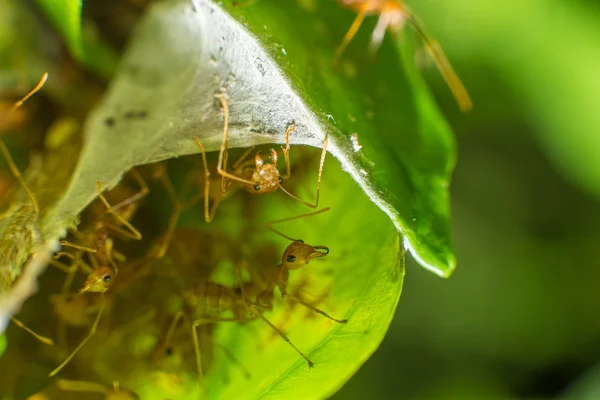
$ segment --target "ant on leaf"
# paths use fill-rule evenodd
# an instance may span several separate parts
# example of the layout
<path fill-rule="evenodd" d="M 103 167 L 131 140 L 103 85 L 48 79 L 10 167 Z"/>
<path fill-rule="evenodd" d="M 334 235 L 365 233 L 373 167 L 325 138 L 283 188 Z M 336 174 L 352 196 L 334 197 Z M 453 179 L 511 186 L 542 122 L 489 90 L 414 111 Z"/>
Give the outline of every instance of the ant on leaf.
<path fill-rule="evenodd" d="M 266 288 L 261 295 L 261 301 L 266 300 L 266 305 L 270 305 L 275 287 L 278 287 L 283 298 L 287 298 L 302 305 L 307 308 L 335 322 L 343 324 L 347 323 L 346 319 L 341 320 L 333 317 L 321 310 L 306 302 L 302 299 L 294 294 L 290 293 L 287 288 L 289 283 L 290 271 L 297 270 L 304 267 L 312 260 L 323 257 L 329 254 L 329 247 L 320 245 L 313 246 L 300 239 L 295 239 L 282 233 L 273 227 L 273 225 L 320 214 L 329 211 L 329 207 L 318 211 L 287 218 L 271 221 L 266 223 L 266 227 L 278 235 L 293 242 L 288 245 L 283 254 L 281 263 L 271 272 L 271 276 L 267 279 Z"/>
<path fill-rule="evenodd" d="M 88 334 L 61 364 L 49 374 L 50 377 L 55 375 L 67 365 L 70 361 L 89 340 L 95 333 L 104 310 L 106 301 L 104 294 L 112 285 L 118 273 L 118 268 L 113 257 L 113 242 L 109 235 L 109 229 L 126 237 L 139 240 L 143 237 L 127 219 L 132 217 L 132 213 L 117 213 L 119 209 L 132 206 L 148 193 L 148 187 L 138 173 L 134 171 L 134 176 L 141 187 L 141 191 L 114 206 L 109 203 L 102 193 L 102 187 L 100 181 L 95 182 L 98 196 L 105 208 L 104 214 L 95 222 L 92 236 L 93 248 L 71 243 L 63 240 L 60 245 L 76 248 L 76 250 L 91 253 L 95 256 L 91 259 L 94 265 L 86 280 L 83 288 L 79 290 L 79 294 L 90 293 L 100 293 L 100 306 Z M 109 214 L 115 218 L 118 224 L 110 223 L 107 219 Z M 75 258 L 73 259 L 78 262 L 72 266 L 74 270 L 80 266 L 79 261 Z M 64 255 L 69 254 L 63 252 L 58 255 Z"/>
<path fill-rule="evenodd" d="M 251 270 L 246 264 L 242 263 L 249 273 L 251 278 L 250 282 L 242 282 L 240 264 L 236 268 L 239 285 L 233 288 L 214 282 L 207 281 L 196 284 L 193 288 L 182 290 L 185 306 L 189 309 L 196 319 L 190 323 L 183 310 L 177 313 L 168 331 L 163 349 L 170 349 L 179 321 L 183 318 L 191 324 L 199 381 L 202 389 L 204 385 L 203 358 L 201 352 L 199 329 L 220 322 L 230 321 L 244 323 L 259 319 L 266 323 L 271 329 L 294 349 L 307 363 L 310 368 L 315 364 L 302 351 L 296 347 L 286 334 L 265 317 L 264 313 L 273 309 L 275 287 L 279 287 L 282 295 L 336 322 L 345 324 L 348 320 L 339 320 L 290 293 L 287 289 L 289 278 L 289 271 L 299 269 L 307 265 L 311 260 L 326 256 L 330 250 L 325 246 L 313 246 L 291 238 L 276 230 L 272 225 L 279 223 L 322 213 L 330 209 L 326 208 L 315 212 L 294 217 L 270 222 L 266 225 L 276 233 L 293 242 L 287 246 L 282 257 L 282 261 L 277 267 L 270 271 L 267 277 L 260 277 Z"/>
<path fill-rule="evenodd" d="M 282 148 L 286 165 L 286 175 L 281 175 L 277 167 L 278 157 L 276 149 L 271 149 L 270 164 L 261 157 L 260 152 L 256 153 L 253 160 L 246 160 L 255 147 L 248 148 L 233 165 L 233 172 L 228 172 L 227 167 L 228 156 L 229 134 L 228 126 L 229 122 L 229 106 L 224 93 L 216 96 L 221 102 L 224 117 L 223 136 L 217 164 L 217 172 L 221 177 L 222 193 L 215 198 L 211 207 L 210 203 L 210 174 L 207 163 L 205 150 L 198 137 L 193 138 L 201 152 L 205 175 L 204 194 L 204 212 L 206 221 L 211 223 L 223 195 L 229 192 L 233 183 L 250 193 L 257 194 L 270 193 L 280 189 L 288 196 L 312 208 L 318 207 L 322 173 L 327 152 L 328 138 L 324 140 L 317 181 L 316 199 L 314 204 L 296 197 L 282 186 L 283 181 L 290 178 L 291 172 L 289 153 L 290 149 L 289 134 L 297 128 L 293 122 L 286 130 L 285 137 L 286 146 Z"/>
<path fill-rule="evenodd" d="M 342 54 L 357 33 L 365 17 L 372 15 L 379 15 L 379 19 L 372 34 L 371 47 L 374 51 L 381 45 L 386 31 L 394 33 L 401 31 L 406 23 L 410 25 L 425 44 L 425 49 L 432 58 L 454 96 L 461 111 L 466 112 L 472 110 L 472 102 L 463 84 L 451 65 L 438 42 L 428 36 L 419 21 L 402 0 L 337 0 L 342 7 L 348 8 L 357 12 L 357 16 L 344 37 L 342 42 L 336 50 L 333 61 L 334 67 L 336 67 Z"/>

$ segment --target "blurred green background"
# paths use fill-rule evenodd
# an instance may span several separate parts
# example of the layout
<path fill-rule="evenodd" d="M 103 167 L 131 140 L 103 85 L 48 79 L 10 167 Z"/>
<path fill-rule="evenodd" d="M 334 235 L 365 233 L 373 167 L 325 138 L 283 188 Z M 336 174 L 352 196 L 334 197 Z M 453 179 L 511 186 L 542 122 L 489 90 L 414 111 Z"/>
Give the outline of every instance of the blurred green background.
<path fill-rule="evenodd" d="M 352 380 L 335 396 L 335 400 L 410 398 L 466 399 L 471 398 L 600 398 L 600 311 L 600 111 L 600 8 L 598 2 L 565 0 L 529 1 L 412 0 L 410 6 L 444 48 L 473 98 L 474 110 L 468 115 L 461 115 L 435 69 L 425 73 L 458 138 L 459 156 L 452 187 L 453 229 L 458 262 L 455 274 L 445 282 L 410 262 L 396 317 L 382 346 Z"/>

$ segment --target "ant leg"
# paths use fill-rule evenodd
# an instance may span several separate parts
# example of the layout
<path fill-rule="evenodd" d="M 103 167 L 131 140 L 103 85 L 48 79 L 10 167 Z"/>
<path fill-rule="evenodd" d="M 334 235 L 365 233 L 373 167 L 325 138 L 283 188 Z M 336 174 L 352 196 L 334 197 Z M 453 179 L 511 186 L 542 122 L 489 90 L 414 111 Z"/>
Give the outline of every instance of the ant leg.
<path fill-rule="evenodd" d="M 76 244 L 65 240 L 61 240 L 59 245 L 74 248 L 81 251 L 92 253 L 96 253 L 98 249 L 93 249 L 88 247 Z"/>
<path fill-rule="evenodd" d="M 225 173 L 227 172 L 228 151 L 229 139 L 228 122 L 229 124 L 229 108 L 228 103 L 224 94 L 221 94 L 214 97 L 218 97 L 222 105 L 224 122 L 223 125 L 223 138 L 220 150 L 218 162 L 218 169 L 222 168 Z M 225 175 L 222 175 L 222 192 L 226 191 L 227 184 Z"/>
<path fill-rule="evenodd" d="M 200 142 L 198 137 L 194 137 L 194 140 L 199 148 L 201 152 L 203 163 L 205 179 L 204 188 L 204 210 L 205 222 L 210 223 L 213 219 L 221 199 L 221 196 L 219 196 L 213 200 L 213 204 L 210 208 L 210 173 L 207 162 L 205 150 L 203 146 Z"/>
<path fill-rule="evenodd" d="M 141 240 L 142 236 L 140 232 L 132 226 L 129 222 L 116 212 L 108 202 L 102 193 L 102 186 L 100 181 L 96 181 L 97 192 L 100 199 L 104 204 L 106 208 L 108 213 L 112 215 L 123 225 L 127 228 L 127 230 L 116 227 L 112 227 L 115 231 L 127 237 L 137 240 Z"/>
<path fill-rule="evenodd" d="M 407 20 L 424 42 L 427 51 L 433 59 L 444 80 L 450 89 L 458 104 L 461 111 L 466 112 L 472 110 L 472 102 L 466 89 L 447 58 L 438 42 L 430 38 L 425 32 L 423 28 L 414 15 L 406 10 L 407 16 Z"/>
<path fill-rule="evenodd" d="M 322 315 L 331 320 L 342 324 L 345 324 L 349 321 L 346 319 L 341 320 L 333 317 L 321 310 L 317 308 L 306 302 L 300 298 L 288 293 L 287 291 L 282 290 L 282 294 L 283 296 L 304 306 L 317 313 Z"/>
<path fill-rule="evenodd" d="M 429 53 L 435 61 L 437 67 L 446 83 L 450 89 L 458 104 L 459 108 L 462 112 L 469 112 L 472 108 L 472 102 L 466 89 L 445 55 L 437 41 L 431 41 L 430 43 L 426 43 L 426 47 Z"/>
<path fill-rule="evenodd" d="M 165 341 L 165 348 L 169 348 L 177 326 L 179 322 L 184 316 L 184 312 L 181 310 L 177 312 L 177 313 L 167 332 L 166 338 Z"/>
<path fill-rule="evenodd" d="M 71 380 L 61 379 L 57 379 L 56 385 L 60 390 L 67 391 L 87 392 L 91 393 L 95 393 L 108 394 L 109 390 L 104 386 L 100 384 L 92 382 L 84 381 Z"/>
<path fill-rule="evenodd" d="M 182 206 L 177 202 L 168 223 L 167 229 L 163 237 L 160 241 L 161 243 L 156 255 L 157 258 L 162 258 L 166 253 L 168 249 L 174 235 L 176 226 L 181 214 L 182 210 Z"/>
<path fill-rule="evenodd" d="M 286 130 L 286 138 L 285 142 L 286 142 L 285 148 L 283 147 L 282 146 L 282 151 L 283 151 L 286 164 L 286 174 L 281 177 L 285 180 L 289 179 L 291 176 L 291 170 L 289 154 L 290 149 L 289 138 L 289 134 L 296 129 L 296 127 L 295 123 L 292 123 Z"/>
<path fill-rule="evenodd" d="M 391 18 L 394 18 L 390 14 L 386 12 L 382 12 L 380 15 L 371 37 L 371 41 L 369 45 L 369 51 L 374 53 L 378 50 L 382 43 L 386 32 L 391 23 Z"/>
<path fill-rule="evenodd" d="M 13 323 L 24 330 L 30 334 L 35 338 L 41 342 L 48 345 L 54 345 L 54 341 L 51 339 L 36 333 L 25 325 L 25 324 L 13 316 L 11 319 Z"/>
<path fill-rule="evenodd" d="M 22 106 L 25 101 L 26 101 L 37 92 L 40 90 L 47 80 L 48 76 L 48 72 L 45 72 L 36 86 L 28 93 L 22 98 L 18 101 L 14 103 L 14 104 L 9 111 L 10 112 L 11 112 Z"/>
<path fill-rule="evenodd" d="M 266 318 L 256 307 L 256 306 L 246 299 L 245 295 L 244 286 L 240 285 L 242 298 L 248 308 L 253 315 L 261 319 L 268 325 L 283 339 L 303 358 L 307 361 L 309 368 L 315 365 L 308 357 L 295 346 L 287 336 Z M 237 271 L 240 279 L 241 279 L 241 272 L 238 267 Z"/>
<path fill-rule="evenodd" d="M 292 217 L 276 220 L 266 222 L 265 225 L 268 229 L 281 236 L 287 239 L 292 241 L 296 241 L 297 239 L 292 238 L 284 234 L 272 226 L 276 224 L 294 220 L 311 216 L 323 213 L 329 211 L 331 207 L 327 207 L 320 210 L 313 212 L 299 215 Z"/>
<path fill-rule="evenodd" d="M 148 195 L 149 189 L 147 184 L 140 174 L 136 169 L 132 169 L 131 172 L 134 178 L 137 182 L 140 187 L 140 191 L 128 198 L 122 201 L 116 205 L 112 206 L 112 210 L 116 211 L 120 209 L 136 202 Z"/>
<path fill-rule="evenodd" d="M 33 193 L 29 188 L 12 158 L 4 142 L 0 140 L 0 150 L 6 160 L 10 170 L 13 175 L 20 183 L 27 193 L 33 205 L 35 213 L 39 215 L 39 205 Z M 9 109 L 9 113 L 14 111 L 21 106 L 33 95 L 42 88 L 48 78 L 48 74 L 46 71 L 42 76 L 39 82 L 32 90 L 19 100 Z M 5 216 L 3 212 L 2 217 Z"/>
<path fill-rule="evenodd" d="M 208 317 L 204 318 L 201 318 L 194 321 L 192 327 L 192 333 L 195 351 L 197 366 L 199 382 L 202 391 L 204 387 L 204 376 L 202 366 L 202 360 L 201 355 L 200 344 L 198 335 L 197 328 L 203 325 L 212 324 L 219 322 L 228 321 L 238 321 L 241 319 L 237 317 L 227 317 L 223 318 L 217 317 Z"/>
<path fill-rule="evenodd" d="M 314 363 L 303 353 L 295 346 L 287 336 L 272 323 L 257 309 L 255 305 L 246 300 L 247 305 L 252 314 L 261 319 L 268 325 L 284 340 L 308 363 L 309 368 L 313 367 Z"/>
<path fill-rule="evenodd" d="M 0 139 L 0 151 L 3 155 L 6 160 L 10 170 L 14 177 L 16 178 L 27 193 L 33 205 L 35 213 L 39 215 L 39 206 L 35 196 L 31 190 L 26 183 L 19 170 L 13 160 L 4 142 Z"/>
<path fill-rule="evenodd" d="M 356 34 L 365 18 L 368 5 L 369 2 L 365 2 L 365 3 L 360 9 L 355 19 L 347 32 L 344 37 L 343 40 L 336 50 L 335 54 L 333 58 L 333 68 L 337 70 L 338 64 L 342 54 L 348 45 L 352 40 Z"/>
<path fill-rule="evenodd" d="M 235 169 L 241 164 L 245 161 L 255 148 L 257 146 L 252 146 L 244 151 L 244 152 L 240 157 L 232 166 L 233 169 Z M 253 159 L 251 162 L 254 163 Z"/>
<path fill-rule="evenodd" d="M 95 319 L 91 328 L 88 334 L 65 360 L 55 369 L 47 376 L 51 377 L 55 375 L 62 370 L 95 333 L 96 331 L 105 306 L 105 300 L 104 295 L 105 294 L 101 293 L 101 303 L 100 308 Z"/>
<path fill-rule="evenodd" d="M 286 190 L 280 185 L 281 190 L 289 196 L 294 199 L 312 208 L 316 208 L 318 207 L 320 191 L 322 174 L 323 169 L 325 160 L 327 153 L 328 140 L 326 137 L 323 146 L 322 154 L 321 156 L 318 176 L 317 180 L 316 199 L 314 204 L 305 201 L 300 199 L 292 194 Z"/>
<path fill-rule="evenodd" d="M 234 175 L 227 172 L 227 152 L 229 141 L 228 123 L 229 117 L 229 110 L 227 102 L 224 93 L 215 97 L 220 98 L 224 113 L 224 117 L 223 140 L 221 144 L 219 156 L 217 166 L 217 172 L 221 175 L 222 179 L 222 188 L 224 192 L 226 187 L 225 183 L 225 178 L 231 179 L 241 183 L 253 185 L 256 183 L 239 177 Z"/>
<path fill-rule="evenodd" d="M 164 169 L 159 176 L 159 179 L 163 185 L 173 205 L 173 211 L 170 217 L 166 232 L 160 241 L 160 245 L 156 253 L 156 258 L 162 258 L 166 253 L 174 234 L 177 223 L 185 206 L 181 203 L 171 182 Z"/>

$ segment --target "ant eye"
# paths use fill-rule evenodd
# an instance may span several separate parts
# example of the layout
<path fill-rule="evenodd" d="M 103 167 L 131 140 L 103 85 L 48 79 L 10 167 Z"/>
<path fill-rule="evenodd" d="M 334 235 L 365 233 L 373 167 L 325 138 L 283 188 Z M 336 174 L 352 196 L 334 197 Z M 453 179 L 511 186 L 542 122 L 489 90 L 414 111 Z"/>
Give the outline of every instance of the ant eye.
<path fill-rule="evenodd" d="M 287 262 L 291 263 L 295 262 L 296 258 L 294 255 L 289 255 L 287 258 Z"/>
<path fill-rule="evenodd" d="M 103 280 L 105 283 L 109 283 L 112 279 L 113 278 L 109 275 L 105 275 L 103 278 Z"/>
<path fill-rule="evenodd" d="M 259 184 L 255 184 L 253 187 L 255 191 L 260 191 L 261 188 Z"/>
<path fill-rule="evenodd" d="M 166 355 L 169 356 L 173 355 L 173 351 L 174 352 L 172 347 L 170 346 L 168 346 L 165 350 Z"/>
<path fill-rule="evenodd" d="M 279 177 L 279 184 L 282 184 L 283 182 L 283 178 L 281 177 Z"/>

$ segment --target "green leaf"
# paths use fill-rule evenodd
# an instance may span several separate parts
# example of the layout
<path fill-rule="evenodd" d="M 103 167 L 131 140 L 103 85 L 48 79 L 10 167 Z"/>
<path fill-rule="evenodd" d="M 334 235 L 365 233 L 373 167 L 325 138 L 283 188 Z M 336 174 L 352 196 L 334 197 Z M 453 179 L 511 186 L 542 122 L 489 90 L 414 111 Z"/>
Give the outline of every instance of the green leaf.
<path fill-rule="evenodd" d="M 286 126 L 293 120 L 299 127 L 290 137 L 291 143 L 321 146 L 326 135 L 330 137 L 328 151 L 336 157 L 372 200 L 391 217 L 413 255 L 423 266 L 444 277 L 448 277 L 456 266 L 450 240 L 448 195 L 449 177 L 454 164 L 454 142 L 447 124 L 440 115 L 407 54 L 400 66 L 394 48 L 385 45 L 374 64 L 357 63 L 343 68 L 354 71 L 351 77 L 331 71 L 330 60 L 341 32 L 327 32 L 324 37 L 314 32 L 335 22 L 320 19 L 341 10 L 325 8 L 313 16 L 289 3 L 284 7 L 265 1 L 247 9 L 249 27 L 259 24 L 267 54 L 251 35 L 212 2 L 204 0 L 193 6 L 187 2 L 158 6 L 137 29 L 120 71 L 104 101 L 89 119 L 87 126 L 88 140 L 72 184 L 56 214 L 57 220 L 74 211 L 79 211 L 95 197 L 94 180 L 99 179 L 108 187 L 114 186 L 124 172 L 134 166 L 199 151 L 190 137 L 200 136 L 207 151 L 217 150 L 221 137 L 221 119 L 213 95 L 224 89 L 231 104 L 230 128 L 232 148 L 265 143 L 283 143 Z M 127 113 L 144 112 L 145 118 L 128 119 Z M 306 24 L 293 24 L 290 18 L 307 20 Z M 264 36 L 278 37 L 278 45 Z M 105 163 L 107 153 L 112 161 Z M 50 218 L 50 226 L 58 225 Z M 162 57 L 156 57 L 158 48 Z"/>
<path fill-rule="evenodd" d="M 36 0 L 38 4 L 44 11 L 48 18 L 55 28 L 63 37 L 72 55 L 79 60 L 83 60 L 84 56 L 84 51 L 82 43 L 81 24 L 82 0 Z"/>
<path fill-rule="evenodd" d="M 38 4 L 44 11 L 54 26 L 60 33 L 66 42 L 70 52 L 75 59 L 82 63 L 88 69 L 94 72 L 104 79 L 109 80 L 116 71 L 118 60 L 118 56 L 115 50 L 98 35 L 94 26 L 90 22 L 83 24 L 81 18 L 82 4 L 82 0 L 37 0 Z"/>
<path fill-rule="evenodd" d="M 324 178 L 323 203 L 331 206 L 331 210 L 322 214 L 278 225 L 283 232 L 315 245 L 326 245 L 331 249 L 328 256 L 312 262 L 305 268 L 291 272 L 291 287 L 296 287 L 299 282 L 309 281 L 304 295 L 326 296 L 320 307 L 335 317 L 349 319 L 346 325 L 335 323 L 298 305 L 290 311 L 291 302 L 276 297 L 274 311 L 266 314 L 268 319 L 285 331 L 291 341 L 315 363 L 313 369 L 282 339 L 260 320 L 244 325 L 226 322 L 218 324 L 214 349 L 213 362 L 206 376 L 206 394 L 208 399 L 227 399 L 243 393 L 245 398 L 324 398 L 334 393 L 373 353 L 385 335 L 395 311 L 402 287 L 404 272 L 404 254 L 400 247 L 400 239 L 386 215 L 373 204 L 331 156 L 327 161 L 328 171 Z M 215 221 L 209 227 L 204 223 L 200 207 L 182 216 L 182 226 L 194 228 L 203 227 L 208 234 L 223 231 L 233 240 L 240 243 L 240 251 L 245 253 L 265 244 L 272 244 L 281 251 L 289 244 L 288 240 L 280 238 L 264 228 L 263 221 L 284 217 L 307 211 L 284 196 L 266 196 L 260 199 L 256 214 L 244 214 L 242 204 L 249 201 L 241 192 L 221 205 Z M 192 399 L 198 398 L 196 370 L 177 370 L 178 384 L 172 392 L 162 391 L 156 377 L 166 370 L 138 362 L 134 376 L 129 371 L 116 369 L 114 373 L 125 387 L 131 388 L 143 399 L 161 399 L 165 398 Z M 116 339 L 102 338 L 102 346 L 91 345 L 83 352 L 94 351 L 102 365 L 114 365 L 123 348 L 132 348 L 148 339 L 148 332 L 156 331 L 145 325 L 123 344 L 123 333 L 116 328 L 111 333 Z M 232 219 L 255 228 L 249 237 L 230 224 Z M 308 173 L 299 186 L 307 192 L 312 190 L 315 176 Z M 355 199 L 356 210 L 352 211 L 352 218 L 348 219 L 349 212 L 344 206 L 347 198 Z M 237 360 L 236 365 L 225 354 L 221 346 L 231 352 Z M 230 266 L 222 265 L 226 276 L 232 273 Z M 237 362 L 250 372 L 251 376 L 246 377 Z M 177 270 L 178 265 L 167 265 L 160 268 Z M 164 326 L 160 324 L 159 335 L 164 338 Z M 303 153 L 319 152 L 305 148 Z M 190 337 L 186 327 L 181 334 Z M 117 297 L 116 304 L 126 305 Z M 121 298 L 129 303 L 132 297 Z"/>
<path fill-rule="evenodd" d="M 228 398 L 243 391 L 257 397 L 323 397 L 333 393 L 359 368 L 381 342 L 393 315 L 400 294 L 404 273 L 404 247 L 408 247 L 424 266 L 442 276 L 448 276 L 454 267 L 448 224 L 448 181 L 455 157 L 452 137 L 407 54 L 400 59 L 394 47 L 386 41 L 375 63 L 345 61 L 339 74 L 331 70 L 330 59 L 345 28 L 335 20 L 339 15 L 351 22 L 352 16 L 331 4 L 318 6 L 320 12 L 313 14 L 292 3 L 264 2 L 251 9 L 231 9 L 251 27 L 259 40 L 217 5 L 207 0 L 162 3 L 155 5 L 137 27 L 119 71 L 102 103 L 90 116 L 85 127 L 85 144 L 71 181 L 62 198 L 45 212 L 38 227 L 46 240 L 55 239 L 96 196 L 95 182 L 99 179 L 106 190 L 116 185 L 124 173 L 134 166 L 199 152 L 192 138 L 198 136 L 208 151 L 218 150 L 222 136 L 222 113 L 214 94 L 226 92 L 230 108 L 230 147 L 245 147 L 268 143 L 285 143 L 284 131 L 292 120 L 298 126 L 290 138 L 293 150 L 302 145 L 321 147 L 328 136 L 330 156 L 325 165 L 321 205 L 333 207 L 331 211 L 307 221 L 286 224 L 285 230 L 310 242 L 329 245 L 333 254 L 310 269 L 320 283 L 331 282 L 331 303 L 337 316 L 351 320 L 343 327 L 326 320 L 309 324 L 301 313 L 294 313 L 288 335 L 317 363 L 311 370 L 284 341 L 272 339 L 268 326 L 259 327 L 259 350 L 247 342 L 257 334 L 236 326 L 221 324 L 217 339 L 235 353 L 240 362 L 252 370 L 252 380 L 235 375 L 225 384 L 222 378 L 231 367 L 230 362 L 217 362 L 207 393 L 211 398 Z M 240 214 L 235 219 L 256 228 L 266 220 L 304 213 L 307 209 L 278 193 L 266 197 L 253 222 Z M 310 184 L 298 195 L 305 199 L 314 188 L 314 174 L 302 179 Z M 150 397 L 137 379 L 127 385 Z M 267 239 L 257 234 L 239 240 L 260 242 Z M 321 275 L 317 266 L 330 264 L 330 271 Z M 281 309 L 268 318 L 282 319 L 286 311 Z M 228 215 L 223 207 L 217 217 Z M 102 347 L 107 356 L 114 353 Z"/>

